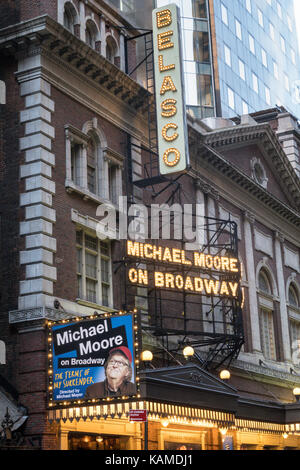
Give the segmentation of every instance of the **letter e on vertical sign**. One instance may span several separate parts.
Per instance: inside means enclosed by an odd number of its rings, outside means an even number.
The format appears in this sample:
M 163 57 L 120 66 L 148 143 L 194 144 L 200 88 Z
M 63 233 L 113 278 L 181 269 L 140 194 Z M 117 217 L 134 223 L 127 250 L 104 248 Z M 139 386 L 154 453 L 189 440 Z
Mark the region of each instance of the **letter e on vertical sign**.
M 184 84 L 182 68 L 181 37 L 179 8 L 174 4 L 169 5 L 153 10 L 153 44 L 155 83 L 156 112 L 157 120 L 159 165 L 160 174 L 167 174 L 181 172 L 185 171 L 189 163 L 185 101 Z

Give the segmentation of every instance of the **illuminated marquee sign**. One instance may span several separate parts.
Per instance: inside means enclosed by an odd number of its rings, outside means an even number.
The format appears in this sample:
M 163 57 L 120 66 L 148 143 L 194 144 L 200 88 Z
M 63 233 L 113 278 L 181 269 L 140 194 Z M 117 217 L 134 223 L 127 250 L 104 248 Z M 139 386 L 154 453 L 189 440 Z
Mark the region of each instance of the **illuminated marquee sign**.
M 161 174 L 167 174 L 186 170 L 188 163 L 188 154 L 186 117 L 182 68 L 180 32 L 180 20 L 178 7 L 173 3 L 167 7 L 158 8 L 153 11 L 153 46 L 155 78 L 156 110 L 157 119 L 158 137 L 159 166 Z
M 163 288 L 197 294 L 211 295 L 215 296 L 237 298 L 238 292 L 240 273 L 240 268 L 239 259 L 226 256 L 214 256 L 210 254 L 201 253 L 197 251 L 189 252 L 177 248 L 173 248 L 158 246 L 148 243 L 134 242 L 127 240 L 127 255 L 142 262 L 154 262 L 160 265 L 160 270 L 139 269 L 135 267 L 131 267 L 128 271 L 128 279 L 130 283 L 150 287 Z M 178 273 L 174 272 L 174 266 L 178 265 L 180 270 L 180 266 L 190 267 L 186 274 Z M 168 272 L 165 268 L 170 268 Z M 196 272 L 201 273 L 201 276 Z
M 137 317 L 135 312 L 126 312 L 120 311 L 119 314 L 92 315 L 91 317 L 74 318 L 48 323 L 49 368 L 48 372 L 49 382 L 49 406 L 56 406 L 101 401 L 114 399 L 121 400 L 130 397 L 137 397 L 139 392 L 138 363 Z

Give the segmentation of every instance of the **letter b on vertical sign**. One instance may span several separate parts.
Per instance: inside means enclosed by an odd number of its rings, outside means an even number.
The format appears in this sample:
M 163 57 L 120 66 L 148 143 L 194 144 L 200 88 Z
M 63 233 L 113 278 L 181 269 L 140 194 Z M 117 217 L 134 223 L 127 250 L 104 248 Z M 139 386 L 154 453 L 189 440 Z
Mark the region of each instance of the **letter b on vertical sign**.
M 156 108 L 158 139 L 159 167 L 161 174 L 167 174 L 185 171 L 189 163 L 185 102 L 184 83 L 182 69 L 181 38 L 179 8 L 174 4 L 153 10 L 153 46 L 155 78 L 155 86 Z

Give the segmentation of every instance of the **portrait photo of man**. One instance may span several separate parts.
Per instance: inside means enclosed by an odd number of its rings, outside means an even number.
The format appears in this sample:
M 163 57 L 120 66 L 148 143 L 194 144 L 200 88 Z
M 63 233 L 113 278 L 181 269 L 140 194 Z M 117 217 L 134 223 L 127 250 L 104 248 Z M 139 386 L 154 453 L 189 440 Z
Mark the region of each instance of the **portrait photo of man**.
M 128 347 L 122 346 L 121 347 L 115 348 L 110 351 L 104 366 L 105 372 L 105 380 L 98 382 L 87 387 L 85 394 L 85 398 L 95 398 L 110 397 L 122 395 L 131 395 L 137 392 L 135 384 L 131 382 L 132 376 L 132 355 Z

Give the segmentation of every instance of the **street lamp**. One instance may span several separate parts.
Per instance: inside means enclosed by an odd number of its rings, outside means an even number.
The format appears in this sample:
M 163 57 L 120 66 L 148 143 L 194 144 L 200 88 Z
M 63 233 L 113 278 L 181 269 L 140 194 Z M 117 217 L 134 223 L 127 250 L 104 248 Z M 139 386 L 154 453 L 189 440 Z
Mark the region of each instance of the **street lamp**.
M 183 354 L 184 356 L 187 360 L 194 355 L 194 349 L 190 346 L 186 346 L 183 350 Z
M 153 356 L 152 352 L 148 350 L 144 350 L 141 354 L 141 360 L 145 362 L 151 362 L 153 358 Z
M 219 376 L 221 380 L 229 380 L 231 376 L 230 371 L 229 371 L 225 369 L 223 369 L 222 371 L 221 369 Z
M 149 350 L 143 350 L 141 354 L 141 359 L 143 362 L 145 366 L 145 367 L 149 367 L 153 358 L 153 355 L 151 351 Z

